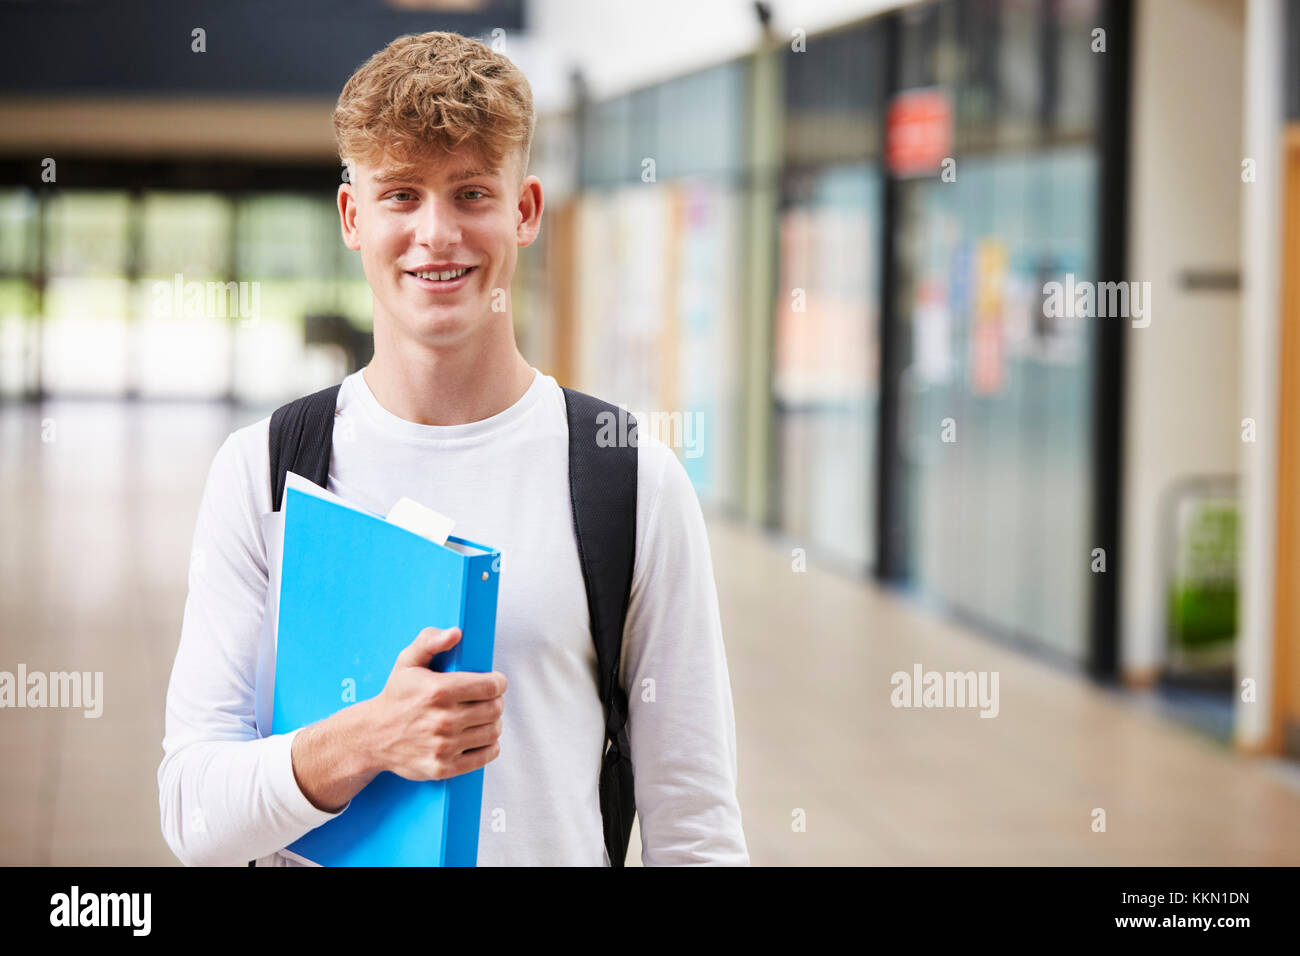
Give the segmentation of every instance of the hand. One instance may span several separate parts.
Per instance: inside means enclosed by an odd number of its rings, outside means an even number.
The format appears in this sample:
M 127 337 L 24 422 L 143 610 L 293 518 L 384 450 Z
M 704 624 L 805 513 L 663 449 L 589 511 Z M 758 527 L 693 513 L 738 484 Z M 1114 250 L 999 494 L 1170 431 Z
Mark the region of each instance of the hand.
M 499 756 L 506 677 L 498 672 L 484 673 L 463 672 L 441 673 L 428 668 L 434 656 L 453 647 L 461 638 L 460 629 L 425 628 L 398 656 L 382 693 L 362 704 L 379 766 L 410 780 L 439 780 L 477 770 Z

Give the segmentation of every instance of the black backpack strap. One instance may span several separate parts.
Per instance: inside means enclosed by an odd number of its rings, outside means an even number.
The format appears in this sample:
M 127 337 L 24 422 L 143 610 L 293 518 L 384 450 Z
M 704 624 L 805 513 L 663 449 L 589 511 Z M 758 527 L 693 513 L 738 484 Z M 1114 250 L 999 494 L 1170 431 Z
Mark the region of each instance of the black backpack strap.
M 280 407 L 271 416 L 269 435 L 270 473 L 273 512 L 281 509 L 287 471 L 292 471 L 311 480 L 323 488 L 327 486 L 337 397 L 341 385 L 334 385 Z
M 633 770 L 627 729 L 628 695 L 618 680 L 624 624 L 629 603 L 635 553 L 637 486 L 637 435 L 635 418 L 625 410 L 570 388 L 564 388 L 569 430 L 569 477 L 575 532 L 588 601 L 592 634 L 597 653 L 598 689 L 604 711 L 606 748 L 602 759 L 599 788 L 605 843 L 612 867 L 624 867 L 635 810 Z

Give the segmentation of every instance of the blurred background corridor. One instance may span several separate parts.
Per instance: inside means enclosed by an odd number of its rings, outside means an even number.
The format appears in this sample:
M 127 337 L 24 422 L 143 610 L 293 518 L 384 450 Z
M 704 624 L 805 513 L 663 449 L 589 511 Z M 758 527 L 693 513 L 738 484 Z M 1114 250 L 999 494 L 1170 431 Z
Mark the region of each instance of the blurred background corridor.
M 371 295 L 359 260 L 340 240 L 330 111 L 351 70 L 397 35 L 446 29 L 477 37 L 512 58 L 530 79 L 539 116 L 531 168 L 546 192 L 541 236 L 521 253 L 510 297 L 521 353 L 546 375 L 630 408 L 680 455 L 708 518 L 736 711 L 741 811 L 754 865 L 1298 865 L 1300 850 L 1300 9 L 1281 0 L 825 0 L 641 4 L 574 0 L 414 0 L 205 4 L 135 0 L 112 7 L 0 1 L 0 671 L 102 671 L 104 711 L 0 709 L 0 864 L 175 865 L 160 832 L 157 782 L 166 688 L 179 636 L 195 517 L 210 461 L 227 433 L 362 366 L 371 358 Z M 995 707 L 926 706 L 898 683 L 924 673 L 994 675 Z

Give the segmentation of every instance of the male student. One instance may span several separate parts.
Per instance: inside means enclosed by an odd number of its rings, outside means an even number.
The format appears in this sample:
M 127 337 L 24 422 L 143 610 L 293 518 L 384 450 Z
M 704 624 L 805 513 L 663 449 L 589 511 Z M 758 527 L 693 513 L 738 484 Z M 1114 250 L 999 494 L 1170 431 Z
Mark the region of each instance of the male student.
M 490 543 L 502 552 L 493 674 L 441 674 L 426 666 L 435 653 L 453 646 L 460 632 L 425 629 L 398 656 L 382 693 L 294 733 L 267 734 L 266 595 L 278 577 L 262 518 L 280 506 L 271 500 L 267 418 L 230 434 L 214 458 L 199 510 L 181 637 L 167 696 L 165 754 L 158 772 L 163 835 L 186 864 L 293 864 L 280 850 L 338 814 L 382 770 L 415 780 L 441 779 L 484 767 L 479 865 L 608 865 L 597 789 L 605 730 L 588 607 L 571 511 L 565 399 L 558 382 L 529 365 L 515 346 L 509 290 L 519 251 L 539 233 L 544 198 L 538 177 L 526 175 L 534 122 L 530 84 L 509 61 L 478 42 L 448 32 L 401 37 L 367 61 L 347 82 L 334 113 L 335 134 L 350 175 L 337 192 L 343 239 L 360 257 L 373 294 L 374 358 L 342 382 L 337 398 L 327 489 L 380 515 L 406 495 L 455 519 L 458 536 Z M 749 863 L 737 800 L 733 707 L 707 536 L 697 500 L 679 459 L 665 445 L 642 434 L 637 454 L 635 560 L 621 656 L 643 862 L 650 865 Z

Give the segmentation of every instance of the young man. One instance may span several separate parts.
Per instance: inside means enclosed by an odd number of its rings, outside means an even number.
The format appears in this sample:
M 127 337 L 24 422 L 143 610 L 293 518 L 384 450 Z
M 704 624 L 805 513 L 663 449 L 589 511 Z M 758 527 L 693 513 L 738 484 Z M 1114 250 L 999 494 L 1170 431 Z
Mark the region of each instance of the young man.
M 232 433 L 215 456 L 200 505 L 182 634 L 167 697 L 165 754 L 158 773 L 163 836 L 186 864 L 292 864 L 280 850 L 344 810 L 353 796 L 384 769 L 415 780 L 440 779 L 484 767 L 479 865 L 608 865 L 597 786 L 605 734 L 595 654 L 571 510 L 565 399 L 557 381 L 530 366 L 515 347 L 509 289 L 519 250 L 538 236 L 543 205 L 541 182 L 526 174 L 534 122 L 530 86 L 511 62 L 477 42 L 446 32 L 399 38 L 364 64 L 345 86 L 334 115 L 335 133 L 350 176 L 337 192 L 343 239 L 360 257 L 373 294 L 375 354 L 368 366 L 344 379 L 337 400 L 327 489 L 382 515 L 404 494 L 453 517 L 457 535 L 494 544 L 502 553 L 493 674 L 440 674 L 427 668 L 432 655 L 455 644 L 460 632 L 425 629 L 401 652 L 381 694 L 294 733 L 267 735 L 271 689 L 267 595 L 277 584 L 269 470 L 268 418 Z M 645 864 L 748 864 L 737 799 L 733 709 L 708 543 L 699 505 L 683 468 L 670 448 L 644 435 L 638 447 L 635 555 L 619 677 L 627 695 L 636 802 Z

